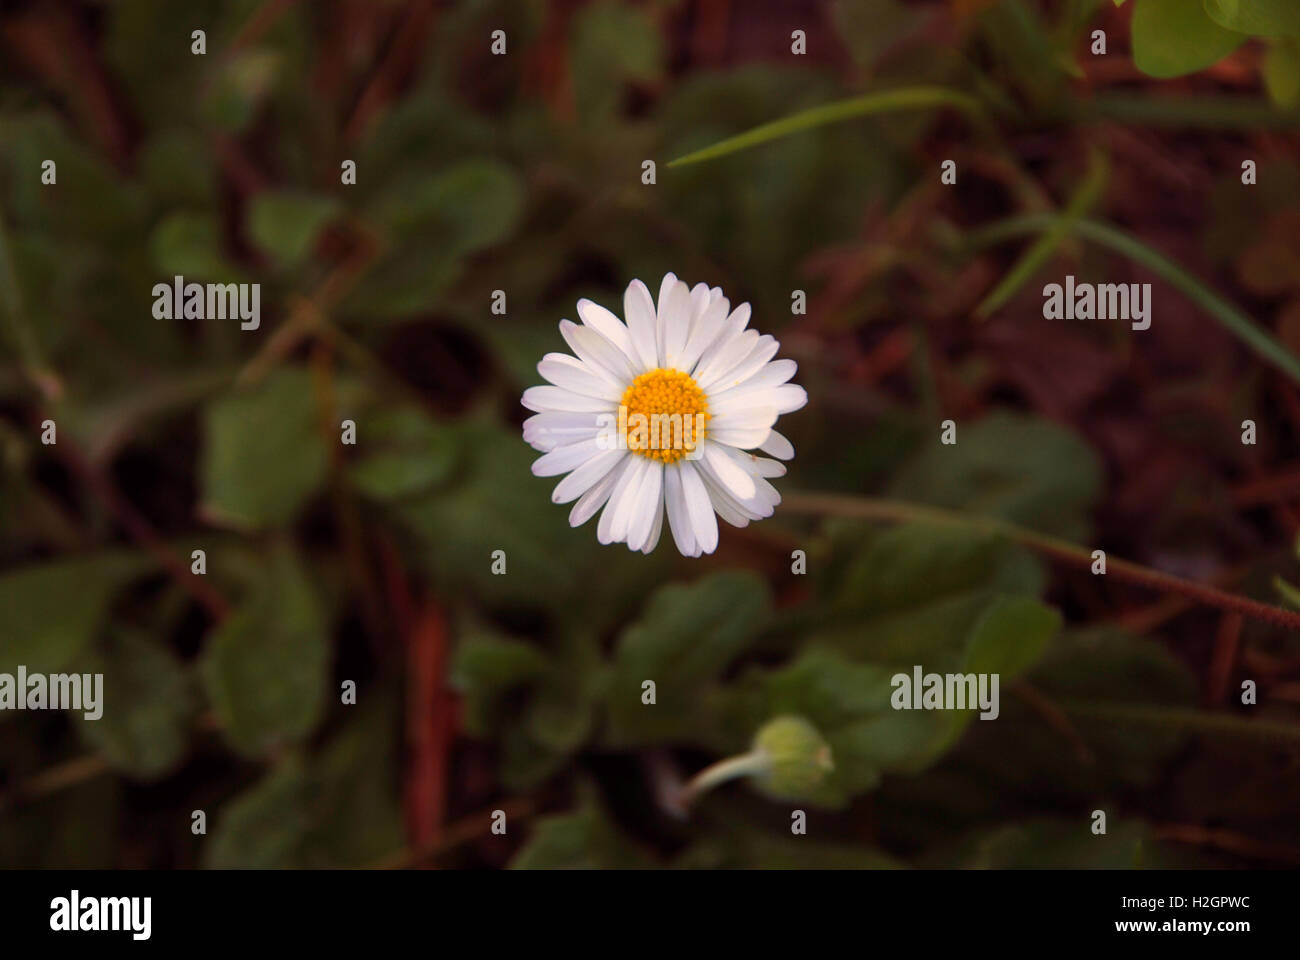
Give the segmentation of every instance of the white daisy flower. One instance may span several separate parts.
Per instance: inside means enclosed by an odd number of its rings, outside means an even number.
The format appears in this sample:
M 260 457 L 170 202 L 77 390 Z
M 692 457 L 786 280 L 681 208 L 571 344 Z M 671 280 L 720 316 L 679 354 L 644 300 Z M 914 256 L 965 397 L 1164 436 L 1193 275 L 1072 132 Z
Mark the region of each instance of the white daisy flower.
M 687 557 L 715 551 L 718 541 L 717 515 L 738 528 L 771 515 L 781 496 L 768 480 L 786 473 L 783 463 L 747 452 L 756 448 L 784 461 L 794 457 L 793 445 L 772 427 L 779 415 L 800 409 L 808 402 L 804 388 L 788 383 L 797 369 L 793 359 L 772 360 L 780 345 L 772 336 L 746 329 L 752 310 L 747 302 L 733 310 L 720 289 L 702 283 L 690 288 L 670 273 L 662 279 L 657 306 L 641 280 L 631 282 L 624 295 L 625 324 L 610 311 L 584 298 L 576 305 L 582 324 L 562 320 L 558 328 L 575 355 L 549 353 L 538 365 L 539 373 L 552 385 L 527 388 L 521 404 L 536 413 L 524 422 L 523 439 L 544 454 L 531 465 L 533 474 L 543 477 L 565 475 L 551 494 L 555 503 L 575 502 L 568 519 L 578 527 L 604 508 L 596 530 L 600 543 L 625 542 L 631 550 L 649 553 L 659 542 L 665 516 L 677 549 Z

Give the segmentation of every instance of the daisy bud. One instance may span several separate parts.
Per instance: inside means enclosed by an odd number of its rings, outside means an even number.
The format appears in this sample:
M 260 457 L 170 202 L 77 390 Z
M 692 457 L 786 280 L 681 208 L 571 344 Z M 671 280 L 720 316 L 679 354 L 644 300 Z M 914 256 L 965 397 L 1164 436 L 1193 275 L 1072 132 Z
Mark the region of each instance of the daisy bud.
M 766 757 L 768 762 L 765 770 L 756 778 L 766 791 L 774 796 L 790 799 L 800 799 L 806 797 L 820 786 L 834 765 L 830 746 L 815 727 L 805 719 L 795 716 L 781 716 L 770 721 L 760 729 L 754 740 L 753 751 Z
M 831 749 L 816 728 L 804 718 L 793 716 L 781 716 L 770 721 L 759 730 L 749 752 L 719 761 L 697 774 L 684 789 L 683 806 L 688 805 L 702 794 L 724 782 L 743 777 L 752 777 L 765 792 L 781 799 L 802 799 L 814 791 L 833 768 Z

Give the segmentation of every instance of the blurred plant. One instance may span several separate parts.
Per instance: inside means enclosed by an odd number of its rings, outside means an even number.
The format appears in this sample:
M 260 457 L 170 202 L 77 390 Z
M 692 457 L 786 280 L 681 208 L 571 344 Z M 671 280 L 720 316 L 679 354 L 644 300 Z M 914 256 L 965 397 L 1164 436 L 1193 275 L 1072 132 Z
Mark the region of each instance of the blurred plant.
M 1278 862 L 1297 844 L 1295 765 L 1260 760 L 1295 749 L 1296 612 L 1260 603 L 1274 575 L 1293 583 L 1296 355 L 1287 324 L 1273 338 L 1263 310 L 1292 305 L 1286 174 L 1270 169 L 1246 200 L 1227 156 L 1293 138 L 1298 116 L 1251 95 L 1167 96 L 1115 56 L 1105 69 L 1078 54 L 1095 20 L 1119 15 L 1099 1 L 944 5 L 848 0 L 827 6 L 814 56 L 775 60 L 749 34 L 785 38 L 786 8 L 728 32 L 727 5 L 486 0 L 438 5 L 123 2 L 3 14 L 0 104 L 0 669 L 104 672 L 108 707 L 99 722 L 28 712 L 0 716 L 0 864 L 79 866 L 471 865 L 645 867 L 1143 866 Z M 736 291 L 796 355 L 813 407 L 798 422 L 786 509 L 764 525 L 728 532 L 707 562 L 608 551 L 572 532 L 529 471 L 515 401 L 572 302 L 615 298 L 629 278 L 671 268 Z M 1170 288 L 1150 339 L 1039 320 L 1034 281 L 1064 260 L 1086 273 L 1143 271 Z M 1134 45 L 1150 26 L 1176 55 L 1229 49 L 1215 31 L 1270 35 L 1268 89 L 1286 103 L 1289 6 L 1206 4 L 1206 24 L 1157 0 L 1134 0 Z M 1006 695 L 997 723 L 972 722 L 970 712 L 893 710 L 890 678 L 919 662 L 936 671 L 999 672 Z M 151 315 L 148 291 L 174 277 L 263 284 L 263 327 Z M 684 775 L 741 756 L 769 795 L 722 785 L 677 817 Z M 792 838 L 781 795 L 829 812 L 814 835 Z M 1079 829 L 1098 803 L 1123 812 L 1104 839 Z M 1269 694 L 1248 712 L 1230 694 L 1247 678 Z M 199 21 L 209 30 L 206 58 L 179 43 Z M 646 158 L 671 158 L 652 187 L 636 175 Z M 494 59 L 483 40 L 507 30 L 511 55 Z M 1236 442 L 1244 416 L 1259 420 L 1259 445 Z M 962 190 L 938 182 L 944 160 L 960 165 Z M 937 423 L 959 423 L 957 445 L 935 443 Z M 1090 572 L 1098 544 L 1110 553 L 1105 577 Z M 495 810 L 510 821 L 505 838 L 487 832 Z M 56 161 L 57 184 L 40 183 L 42 161 Z

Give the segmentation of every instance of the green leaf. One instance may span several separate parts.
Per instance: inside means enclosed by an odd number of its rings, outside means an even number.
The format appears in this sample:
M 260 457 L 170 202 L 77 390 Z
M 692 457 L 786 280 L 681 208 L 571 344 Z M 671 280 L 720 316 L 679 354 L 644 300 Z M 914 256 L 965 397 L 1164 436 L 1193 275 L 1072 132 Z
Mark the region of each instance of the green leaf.
M 975 99 L 963 93 L 939 87 L 912 87 L 871 94 L 820 106 L 768 123 L 673 160 L 667 164 L 668 168 L 683 166 L 713 159 L 789 136 L 802 131 L 855 118 L 907 110 L 920 110 L 951 106 L 969 115 L 980 116 L 982 108 Z
M 257 48 L 238 51 L 221 65 L 200 107 L 200 113 L 205 121 L 231 134 L 242 132 L 252 120 L 258 107 L 272 89 L 279 69 L 281 56 L 277 51 Z
M 1291 0 L 1204 0 L 1204 10 L 1214 22 L 1227 29 L 1250 35 L 1274 37 L 1281 36 L 1300 37 L 1300 5 Z
M 1266 54 L 1263 69 L 1263 74 L 1267 89 L 1274 103 L 1283 108 L 1292 108 L 1300 104 L 1300 42 L 1288 39 L 1272 42 Z
M 612 120 L 626 81 L 651 82 L 661 74 L 663 55 L 661 32 L 646 11 L 610 2 L 600 2 L 583 7 L 575 17 L 573 41 L 571 45 L 572 68 L 579 113 L 585 123 L 591 125 Z
M 112 552 L 94 556 L 30 565 L 0 575 L 0 671 L 10 672 L 22 664 L 32 673 L 56 673 L 86 649 L 106 619 L 110 601 L 122 586 L 152 565 L 145 556 L 124 552 Z
M 311 802 L 312 784 L 304 763 L 291 757 L 251 787 L 223 805 L 213 827 L 213 833 L 204 850 L 203 865 L 211 869 L 263 869 L 297 866 L 297 853 L 310 826 L 303 814 Z
M 644 868 L 654 865 L 613 824 L 595 798 L 589 795 L 576 812 L 540 818 L 533 827 L 528 841 L 511 862 L 510 869 L 615 869 Z
M 1131 39 L 1135 64 L 1143 72 L 1153 77 L 1166 78 L 1197 72 L 1221 60 L 1244 42 L 1245 35 L 1226 29 L 1213 21 L 1196 0 L 1138 0 L 1131 20 Z
M 435 174 L 412 174 L 395 178 L 369 207 L 367 213 L 395 235 L 391 255 L 374 267 L 349 300 L 368 314 L 390 317 L 430 310 L 441 293 L 458 276 L 463 258 L 503 240 L 516 228 L 524 207 L 525 191 L 513 169 L 488 157 L 463 161 Z
M 520 641 L 483 634 L 475 634 L 462 638 L 457 647 L 451 674 L 452 683 L 463 696 L 464 724 L 466 731 L 474 736 L 486 736 L 493 731 L 508 696 L 522 686 L 540 677 L 547 670 L 548 660 L 535 646 Z
M 518 221 L 524 201 L 524 191 L 518 177 L 510 167 L 494 159 L 478 158 L 463 161 L 435 174 L 425 174 L 392 184 L 378 200 L 372 211 L 373 215 L 388 228 L 403 237 L 426 235 L 433 238 L 441 256 L 461 256 L 484 248 L 504 238 Z
M 223 253 L 219 227 L 212 214 L 181 212 L 169 215 L 156 226 L 151 236 L 150 247 L 154 264 L 169 278 L 176 275 L 184 276 L 187 281 L 209 281 L 235 282 L 242 274 L 228 262 Z
M 311 734 L 322 718 L 326 704 L 331 647 L 320 599 L 294 557 L 286 549 L 277 549 L 241 607 L 211 633 L 200 664 L 201 679 L 228 741 L 240 753 L 256 756 Z
M 876 788 L 883 773 L 895 772 L 915 773 L 927 767 L 948 750 L 977 715 L 978 708 L 934 712 L 895 709 L 892 702 L 895 691 L 894 678 L 901 673 L 911 678 L 914 665 L 925 673 L 997 674 L 999 708 L 1010 683 L 1041 658 L 1061 624 L 1060 614 L 1031 597 L 997 596 L 983 603 L 982 611 L 968 628 L 940 635 L 948 650 L 932 645 L 903 654 L 893 663 L 852 662 L 836 651 L 814 648 L 786 667 L 770 673 L 750 672 L 737 689 L 719 695 L 724 722 L 734 734 L 774 716 L 789 714 L 804 716 L 827 738 L 836 765 L 812 800 L 823 805 L 842 806 L 854 796 Z M 867 624 L 862 631 L 869 638 L 875 628 Z
M 899 471 L 889 489 L 893 496 L 994 517 L 1071 540 L 1085 540 L 1090 526 L 1088 514 L 1101 486 L 1101 467 L 1089 446 L 1069 431 L 1046 420 L 999 411 L 970 426 L 960 426 L 956 445 L 940 445 L 937 437 Z
M 269 191 L 255 195 L 249 215 L 249 234 L 254 243 L 286 266 L 296 266 L 311 252 L 313 245 L 324 226 L 337 215 L 340 205 L 336 199 L 297 191 Z
M 1132 869 L 1136 851 L 1141 845 L 1148 867 L 1188 866 L 1187 860 L 1156 841 L 1146 823 L 1126 819 L 1121 821 L 1113 810 L 1109 812 L 1106 834 L 1092 834 L 1090 819 L 1081 816 L 1074 820 L 1039 818 L 999 826 L 971 835 L 958 844 L 932 852 L 926 859 L 925 866 L 954 869 Z
M 367 419 L 361 445 L 362 457 L 347 470 L 350 481 L 363 495 L 378 501 L 391 501 L 425 492 L 447 479 L 457 461 L 459 449 L 456 433 L 414 408 L 384 409 Z
M 1060 629 L 1062 622 L 1059 612 L 1032 598 L 1010 596 L 997 598 L 985 611 L 968 641 L 964 667 L 966 672 L 1000 674 L 1003 683 L 1018 676 L 1039 660 L 1047 648 L 1048 643 Z
M 661 550 L 649 557 L 600 545 L 593 532 L 594 521 L 583 529 L 570 528 L 566 509 L 550 502 L 551 481 L 531 477 L 529 465 L 538 454 L 523 443 L 517 431 L 472 418 L 448 425 L 448 439 L 460 452 L 452 477 L 426 493 L 385 504 L 414 543 L 413 560 L 430 573 L 443 591 L 469 593 L 488 606 L 530 606 L 584 627 L 626 618 L 627 610 L 663 579 L 670 552 Z M 504 550 L 507 574 L 492 574 L 493 550 Z
M 290 522 L 304 502 L 317 490 L 325 476 L 327 453 L 317 422 L 310 375 L 302 369 L 286 368 L 275 371 L 253 388 L 238 388 L 212 402 L 206 410 L 201 472 L 204 514 L 213 520 L 236 527 L 256 529 Z
M 690 732 L 695 703 L 703 686 L 713 680 L 749 645 L 768 618 L 771 603 L 766 583 L 750 572 L 729 571 L 712 574 L 690 585 L 672 584 L 655 591 L 639 620 L 624 631 L 617 645 L 613 677 L 608 690 L 608 706 L 612 739 L 621 744 L 664 741 Z M 652 707 L 642 703 L 644 681 L 653 681 L 656 686 L 656 702 Z
M 103 674 L 102 715 L 96 719 L 85 719 L 82 713 L 76 714 L 81 737 L 118 769 L 138 779 L 156 779 L 169 773 L 181 761 L 190 740 L 190 725 L 199 711 L 194 686 L 186 670 L 166 647 L 140 631 L 119 630 L 108 647 L 77 664 L 80 672 Z
M 310 759 L 291 754 L 260 780 L 220 808 L 202 856 L 204 867 L 225 869 L 312 868 L 366 865 L 399 849 L 402 843 L 401 816 L 396 790 L 399 691 L 390 685 L 377 689 L 356 709 L 362 712 Z

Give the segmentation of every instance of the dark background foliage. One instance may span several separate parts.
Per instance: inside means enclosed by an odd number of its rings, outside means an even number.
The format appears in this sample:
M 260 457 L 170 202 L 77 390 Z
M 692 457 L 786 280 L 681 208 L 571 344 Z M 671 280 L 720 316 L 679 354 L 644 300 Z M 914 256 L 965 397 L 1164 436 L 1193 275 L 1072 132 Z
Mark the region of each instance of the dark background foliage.
M 1300 575 L 1300 403 L 1280 357 L 1300 348 L 1300 61 L 1286 3 L 1247 25 L 1188 0 L 832 0 L 558 0 L 229 0 L 6 3 L 0 30 L 0 670 L 104 672 L 103 719 L 37 712 L 0 715 L 0 866 L 1267 866 L 1300 862 L 1300 649 L 1295 632 L 1051 561 L 977 524 L 873 523 L 790 508 L 742 531 L 725 526 L 716 556 L 683 561 L 666 542 L 647 559 L 568 527 L 519 436 L 519 396 L 581 296 L 616 307 L 630 278 L 718 283 L 796 358 L 812 403 L 780 424 L 799 452 L 780 488 L 956 507 L 1276 604 Z M 808 802 L 809 836 L 790 836 L 790 804 L 731 783 L 679 820 L 664 798 L 686 775 L 744 747 L 767 718 L 803 714 L 831 741 L 837 769 Z M 865 92 L 923 84 L 975 97 L 983 123 L 947 109 L 898 112 L 821 126 L 707 162 L 668 168 L 667 161 L 770 120 Z M 990 242 L 1012 218 L 1061 210 L 1109 220 L 1277 338 L 1254 352 L 1193 292 L 1117 250 L 1060 230 L 1017 275 L 1032 235 Z M 891 711 L 889 676 L 914 665 L 1002 672 L 999 720 Z M 1152 329 L 1042 318 L 1040 290 L 1064 277 L 1155 285 Z M 151 288 L 173 277 L 262 284 L 262 325 L 153 318 Z M 938 445 L 940 421 L 958 423 L 957 446 Z M 1259 162 L 1258 186 L 1241 184 L 1242 160 Z M 493 809 L 508 814 L 506 837 L 488 834 Z M 357 423 L 357 446 L 338 443 L 343 418 Z M 1259 705 L 1240 704 L 1242 681 L 1258 683 Z M 507 31 L 507 55 L 490 54 L 491 31 Z M 1089 832 L 1094 809 L 1108 812 L 1106 837 Z M 659 703 L 640 704 L 645 678 L 657 680 Z M 807 315 L 791 315 L 794 289 L 808 291 Z M 791 54 L 791 30 L 806 31 L 807 55 Z M 508 574 L 491 574 L 491 551 L 505 550 Z M 191 54 L 192 30 L 206 30 L 207 54 Z M 505 317 L 488 311 L 496 289 L 509 297 Z M 356 161 L 356 185 L 340 184 L 342 161 Z M 941 185 L 940 163 L 952 159 L 960 179 Z

